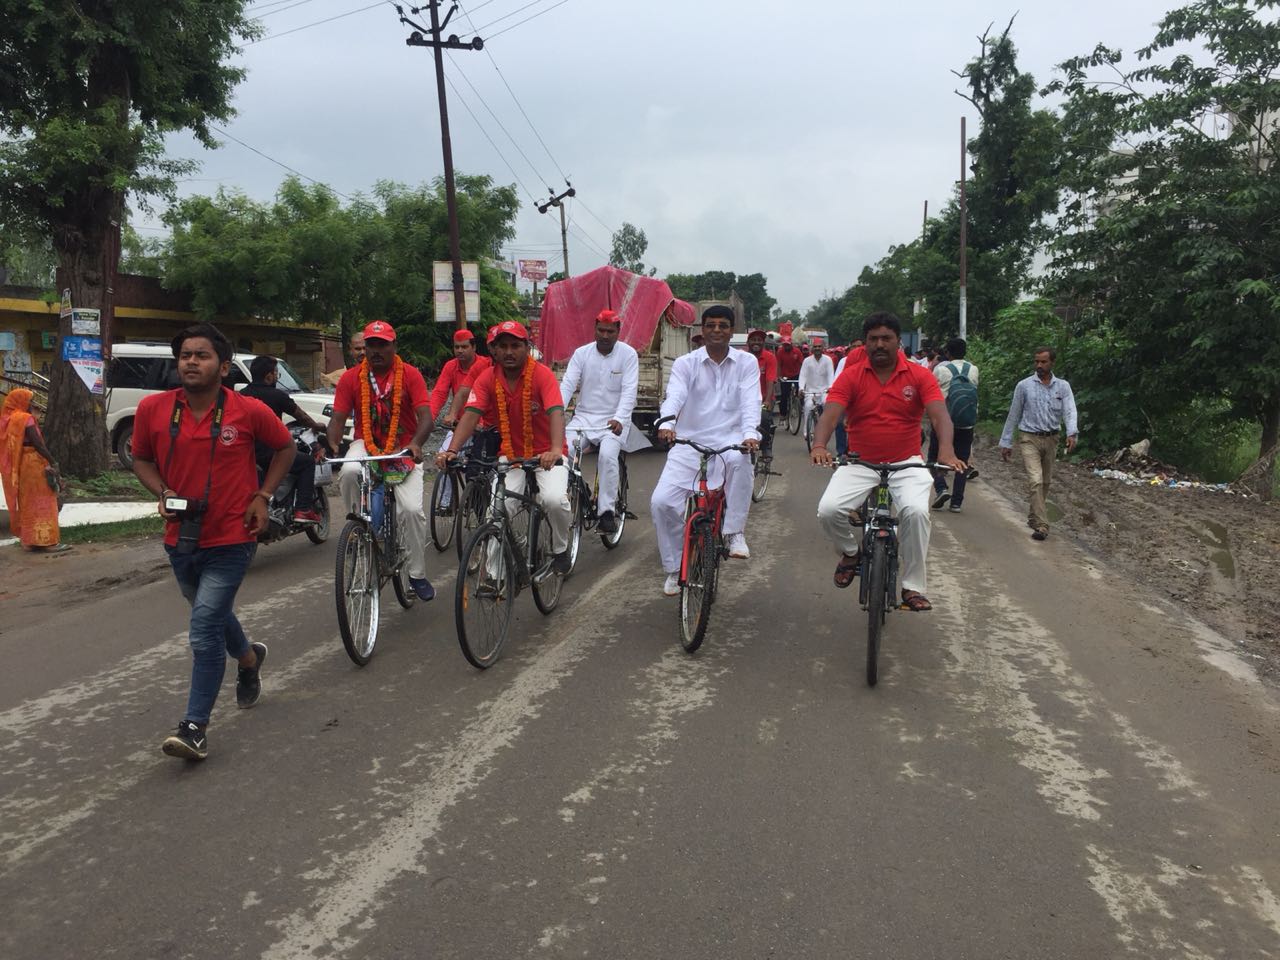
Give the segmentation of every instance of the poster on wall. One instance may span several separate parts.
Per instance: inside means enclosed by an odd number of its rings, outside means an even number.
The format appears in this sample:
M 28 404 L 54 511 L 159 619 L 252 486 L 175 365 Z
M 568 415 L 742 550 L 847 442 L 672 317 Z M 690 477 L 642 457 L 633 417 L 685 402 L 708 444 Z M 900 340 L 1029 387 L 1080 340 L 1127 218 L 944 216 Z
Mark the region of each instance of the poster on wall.
M 448 261 L 438 261 L 433 264 L 433 278 L 435 317 L 437 323 L 457 323 L 452 278 L 452 264 Z M 479 265 L 475 262 L 462 262 L 466 320 L 468 324 L 476 324 L 480 323 Z
M 62 338 L 61 358 L 66 361 L 79 360 L 102 360 L 102 348 L 100 338 L 87 336 L 71 336 Z

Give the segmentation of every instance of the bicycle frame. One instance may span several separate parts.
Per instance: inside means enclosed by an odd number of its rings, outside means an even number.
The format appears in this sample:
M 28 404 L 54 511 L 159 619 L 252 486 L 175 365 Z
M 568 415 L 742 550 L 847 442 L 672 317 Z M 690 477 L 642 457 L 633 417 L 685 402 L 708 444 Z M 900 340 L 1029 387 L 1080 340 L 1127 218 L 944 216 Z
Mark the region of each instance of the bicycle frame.
M 693 542 L 695 530 L 703 527 L 709 522 L 712 526 L 712 534 L 718 543 L 725 510 L 725 497 L 723 487 L 712 490 L 708 487 L 707 475 L 710 456 L 704 453 L 700 460 L 697 491 L 689 496 L 683 541 L 680 574 L 680 580 L 682 584 L 687 582 L 690 544 Z
M 537 459 L 512 462 L 499 461 L 495 466 L 494 481 L 487 519 L 498 524 L 504 540 L 512 550 L 517 562 L 517 568 L 525 578 L 531 579 L 539 572 L 532 569 L 532 554 L 526 552 L 525 547 L 532 544 L 533 534 L 545 513 L 537 499 L 536 471 L 540 465 Z M 514 529 L 514 519 L 506 512 L 506 502 L 510 498 L 525 505 L 528 519 L 524 545 Z M 513 469 L 523 469 L 530 484 L 523 493 L 508 491 L 505 476 Z
M 377 547 L 376 554 L 380 565 L 384 568 L 384 572 L 394 572 L 400 558 L 386 556 L 386 546 L 391 545 L 399 546 L 399 540 L 395 525 L 395 509 L 384 510 L 383 521 L 380 528 L 374 526 L 372 501 L 373 493 L 378 486 L 382 486 L 384 498 L 390 496 L 394 505 L 394 489 L 382 481 L 374 481 L 369 463 L 403 459 L 409 455 L 407 450 L 401 453 L 374 456 L 333 458 L 325 460 L 331 464 L 355 463 L 360 466 L 359 487 L 359 499 L 355 510 L 347 514 L 347 519 L 364 524 L 370 531 Z

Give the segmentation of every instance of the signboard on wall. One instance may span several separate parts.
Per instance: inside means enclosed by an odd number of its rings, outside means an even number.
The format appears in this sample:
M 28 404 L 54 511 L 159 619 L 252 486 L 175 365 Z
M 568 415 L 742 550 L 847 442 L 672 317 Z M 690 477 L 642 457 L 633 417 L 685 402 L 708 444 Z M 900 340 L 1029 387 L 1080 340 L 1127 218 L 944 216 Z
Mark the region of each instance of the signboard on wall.
M 536 282 L 542 282 L 546 280 L 547 276 L 547 260 L 518 260 L 520 276 L 524 279 Z
M 100 332 L 100 310 L 93 308 L 74 308 L 71 312 L 71 334 L 78 336 L 98 336 Z
M 61 359 L 68 361 L 85 359 L 101 361 L 102 355 L 101 338 L 84 336 L 70 336 L 62 339 Z

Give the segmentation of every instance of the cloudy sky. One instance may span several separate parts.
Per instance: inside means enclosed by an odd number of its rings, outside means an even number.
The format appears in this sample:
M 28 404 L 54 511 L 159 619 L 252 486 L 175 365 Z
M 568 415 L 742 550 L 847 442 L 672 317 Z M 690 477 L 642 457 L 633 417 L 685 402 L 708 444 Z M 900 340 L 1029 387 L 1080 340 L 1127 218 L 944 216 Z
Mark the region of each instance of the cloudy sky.
M 518 185 L 523 203 L 511 257 L 546 258 L 559 270 L 559 225 L 554 210 L 540 216 L 531 200 L 570 178 L 581 198 L 570 206 L 569 264 L 575 274 L 607 262 L 611 232 L 626 220 L 647 232 L 649 261 L 661 274 L 716 269 L 764 273 L 782 308 L 805 309 L 825 294 L 844 290 L 864 266 L 918 231 L 924 201 L 937 211 L 959 176 L 959 117 L 968 111 L 971 135 L 977 121 L 971 106 L 953 94 L 960 81 L 950 73 L 976 54 L 978 33 L 1017 14 L 1014 33 L 1024 67 L 1045 83 L 1057 62 L 1104 42 L 1129 52 L 1151 39 L 1154 24 L 1174 0 L 1024 0 L 1005 4 L 916 0 L 872 4 L 853 0 L 651 0 L 642 4 L 594 0 L 465 0 L 448 31 L 487 39 L 485 52 L 454 52 L 446 58 L 455 167 Z M 210 153 L 183 137 L 171 140 L 171 153 L 199 158 L 203 168 L 182 192 L 211 193 L 220 184 L 268 200 L 286 172 L 253 149 L 347 195 L 366 190 L 379 178 L 417 184 L 443 171 L 431 51 L 405 46 L 406 29 L 387 0 L 261 0 L 250 5 L 269 34 L 243 51 L 249 75 L 235 97 L 239 115 L 224 129 L 237 139 Z

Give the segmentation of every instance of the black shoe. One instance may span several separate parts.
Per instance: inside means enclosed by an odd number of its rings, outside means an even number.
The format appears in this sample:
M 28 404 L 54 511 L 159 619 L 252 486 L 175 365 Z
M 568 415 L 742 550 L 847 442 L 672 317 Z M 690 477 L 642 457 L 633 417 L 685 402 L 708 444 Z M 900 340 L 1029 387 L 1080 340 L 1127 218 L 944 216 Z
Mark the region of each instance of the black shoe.
M 260 700 L 261 692 L 260 672 L 268 652 L 267 646 L 260 642 L 254 642 L 250 645 L 257 655 L 257 665 L 252 668 L 240 668 L 237 675 L 236 696 L 238 707 L 245 709 L 253 707 Z
M 1037 529 L 1031 535 L 1032 539 L 1038 541 L 1043 541 L 1047 539 L 1048 531 L 1044 529 Z
M 951 500 L 951 495 L 946 489 L 936 492 L 936 495 L 931 505 L 933 509 L 942 509 Z
M 976 480 L 979 476 L 979 471 L 977 468 L 970 466 L 965 470 L 965 476 L 967 480 Z
M 169 756 L 191 760 L 204 760 L 207 756 L 208 748 L 206 731 L 189 721 L 183 720 L 178 726 L 176 734 L 170 736 L 162 743 L 162 752 Z
M 598 519 L 597 528 L 600 533 L 609 534 L 615 533 L 617 529 L 616 517 L 613 511 L 605 511 Z
M 569 549 L 555 555 L 552 564 L 552 569 L 556 574 L 567 575 L 571 572 L 572 567 L 571 556 Z

